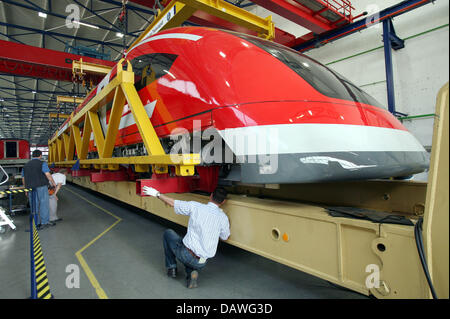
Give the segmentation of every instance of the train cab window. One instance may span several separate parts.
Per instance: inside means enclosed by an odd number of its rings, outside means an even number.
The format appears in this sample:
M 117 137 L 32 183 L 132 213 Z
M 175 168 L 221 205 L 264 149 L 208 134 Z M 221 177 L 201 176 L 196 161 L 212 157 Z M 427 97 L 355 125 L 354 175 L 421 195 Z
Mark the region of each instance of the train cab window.
M 386 109 L 386 107 L 377 101 L 367 93 L 362 90 L 339 74 L 320 63 L 296 51 L 278 44 L 252 36 L 244 35 L 235 32 L 225 31 L 235 35 L 259 47 L 273 56 L 290 68 L 300 76 L 318 91 L 323 94 L 330 97 L 358 102 L 368 104 Z
M 152 83 L 152 82 L 169 73 L 170 68 L 177 57 L 177 55 L 170 54 L 164 53 L 154 53 L 140 56 L 135 58 L 131 61 L 136 78 L 135 79 L 135 86 L 138 91 L 143 88 Z
M 5 158 L 18 158 L 18 145 L 17 141 L 6 141 L 5 144 L 5 155 L 4 153 Z

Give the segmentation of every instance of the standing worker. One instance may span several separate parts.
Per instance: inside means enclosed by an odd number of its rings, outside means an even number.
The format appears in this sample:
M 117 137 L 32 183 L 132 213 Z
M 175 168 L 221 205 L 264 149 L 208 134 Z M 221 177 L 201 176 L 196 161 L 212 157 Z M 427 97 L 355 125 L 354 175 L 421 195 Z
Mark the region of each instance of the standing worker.
M 22 173 L 22 179 L 23 183 L 26 188 L 32 188 L 36 195 L 35 208 L 38 213 L 39 211 L 40 221 L 38 227 L 44 228 L 55 225 L 55 223 L 49 221 L 49 204 L 48 183 L 55 187 L 57 187 L 50 173 L 49 167 L 45 161 L 42 161 L 42 152 L 39 150 L 34 150 L 32 154 L 32 158 L 24 167 Z M 29 194 L 30 205 L 33 205 L 33 196 Z
M 56 187 L 49 190 L 49 206 L 50 222 L 57 222 L 62 220 L 62 218 L 59 218 L 57 215 L 58 199 L 57 194 L 63 185 L 66 185 L 66 177 L 67 171 L 65 170 L 60 170 L 60 171 L 52 174 L 52 177 L 56 184 Z
M 175 200 L 167 196 L 162 194 L 154 188 L 145 186 L 143 189 L 144 194 L 156 197 L 172 207 L 174 207 L 175 214 L 185 215 L 189 216 L 187 233 L 183 239 L 172 229 L 165 230 L 163 238 L 163 242 L 165 254 L 165 264 L 168 276 L 176 279 L 177 271 L 177 267 L 176 258 L 185 266 L 187 285 L 188 289 L 197 287 L 198 271 L 203 268 L 206 264 L 207 259 L 214 257 L 217 249 L 219 238 L 226 241 L 230 235 L 230 228 L 229 221 L 227 216 L 220 207 L 226 202 L 227 191 L 219 187 L 212 193 L 208 204 L 203 204 L 193 201 L 185 201 Z

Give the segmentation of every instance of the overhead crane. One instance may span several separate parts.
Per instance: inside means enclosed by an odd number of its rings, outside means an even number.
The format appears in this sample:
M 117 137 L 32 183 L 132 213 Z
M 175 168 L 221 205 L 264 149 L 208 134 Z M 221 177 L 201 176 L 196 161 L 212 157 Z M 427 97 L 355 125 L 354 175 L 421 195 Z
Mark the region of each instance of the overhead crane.
M 0 40 L 0 46 L 2 49 L 0 53 L 0 72 L 3 73 L 45 79 L 71 82 L 73 78 L 72 61 L 79 61 L 84 59 L 84 63 L 93 63 L 99 67 L 111 67 L 115 65 L 115 62 L 86 57 L 59 51 L 46 49 L 8 41 Z M 92 73 L 87 76 L 85 80 L 91 80 L 96 84 L 101 80 L 102 76 L 98 74 Z
M 227 242 L 231 244 L 361 293 L 374 295 L 379 298 L 431 298 L 430 290 L 417 253 L 413 226 L 376 223 L 367 220 L 333 217 L 327 211 L 327 206 L 348 206 L 383 211 L 406 217 L 415 223 L 422 216 L 424 225 L 425 250 L 432 279 L 439 297 L 448 297 L 448 198 L 443 192 L 448 189 L 448 174 L 438 174 L 448 168 L 448 115 L 448 85 L 440 91 L 437 102 L 429 183 L 397 181 L 375 181 L 327 184 L 287 185 L 240 185 L 229 187 L 230 198 L 224 208 L 231 222 L 232 234 Z M 185 226 L 188 220 L 185 216 L 174 215 L 172 210 L 153 198 L 142 197 L 140 191 L 146 180 L 137 181 L 127 180 L 128 175 L 119 169 L 119 164 L 134 164 L 137 172 L 148 171 L 150 164 L 155 175 L 168 172 L 168 166 L 176 166 L 177 182 L 191 178 L 199 161 L 199 154 L 182 154 L 176 161 L 165 154 L 133 86 L 134 76 L 131 65 L 124 59 L 117 64 L 117 77 L 103 88 L 98 96 L 70 115 L 62 129 L 49 140 L 49 163 L 61 167 L 80 166 L 79 170 L 72 170 L 68 180 Z M 222 1 L 207 1 L 179 0 L 166 7 L 137 41 L 158 31 L 180 24 L 200 8 L 244 26 L 266 39 L 275 39 L 277 33 L 270 18 L 262 19 L 258 17 L 249 23 L 250 14 L 244 17 L 236 9 L 236 16 L 231 17 Z M 149 155 L 134 157 L 112 157 L 112 149 L 122 108 L 126 100 L 130 106 Z M 113 106 L 106 136 L 102 134 L 96 111 L 107 102 L 112 100 Z M 172 195 L 177 199 L 206 202 L 209 197 L 199 194 L 184 192 Z M 98 159 L 87 159 L 87 148 L 92 131 L 98 154 Z M 370 274 L 367 270 L 370 265 L 377 266 L 379 278 L 378 284 L 368 286 L 367 279 Z M 178 13 L 159 29 L 155 29 L 173 7 Z M 78 125 L 84 123 L 85 132 L 81 136 Z M 127 66 L 126 70 L 121 66 L 124 62 Z

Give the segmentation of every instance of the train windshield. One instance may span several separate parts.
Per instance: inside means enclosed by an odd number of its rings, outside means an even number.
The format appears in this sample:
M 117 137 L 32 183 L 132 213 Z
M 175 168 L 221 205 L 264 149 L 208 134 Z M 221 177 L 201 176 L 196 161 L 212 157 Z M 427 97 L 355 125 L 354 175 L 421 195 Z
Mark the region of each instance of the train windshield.
M 177 55 L 162 53 L 153 53 L 140 56 L 135 58 L 131 61 L 136 78 L 135 81 L 135 85 L 138 91 L 149 84 L 163 76 L 169 73 L 170 68 L 177 57 Z
M 255 37 L 233 32 L 229 32 L 255 45 L 269 53 L 294 71 L 318 91 L 327 96 L 334 98 L 353 101 L 380 107 L 385 109 L 387 108 L 367 93 L 362 90 L 341 75 L 318 62 L 298 52 L 281 45 Z

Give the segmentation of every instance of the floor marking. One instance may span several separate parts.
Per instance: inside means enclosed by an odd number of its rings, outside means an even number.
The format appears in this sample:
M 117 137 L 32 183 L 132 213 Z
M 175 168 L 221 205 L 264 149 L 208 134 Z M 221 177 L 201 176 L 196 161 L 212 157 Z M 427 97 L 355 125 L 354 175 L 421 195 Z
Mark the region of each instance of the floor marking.
M 31 275 L 32 277 L 32 289 L 34 291 L 31 298 L 44 299 L 48 299 L 53 298 L 50 289 L 44 259 L 42 248 L 40 242 L 38 231 L 34 222 L 34 218 L 30 220 L 31 225 L 30 229 L 33 233 L 33 238 L 32 259 L 31 259 L 34 265 Z
M 87 199 L 81 195 L 73 191 L 68 188 L 65 189 L 74 194 L 90 204 L 108 214 L 117 219 L 113 224 L 83 247 L 75 253 L 76 256 L 88 278 L 100 299 L 108 299 L 108 297 L 100 285 L 86 261 L 82 256 L 82 252 L 85 250 L 114 227 L 122 220 L 120 217 L 118 217 L 109 211 Z

